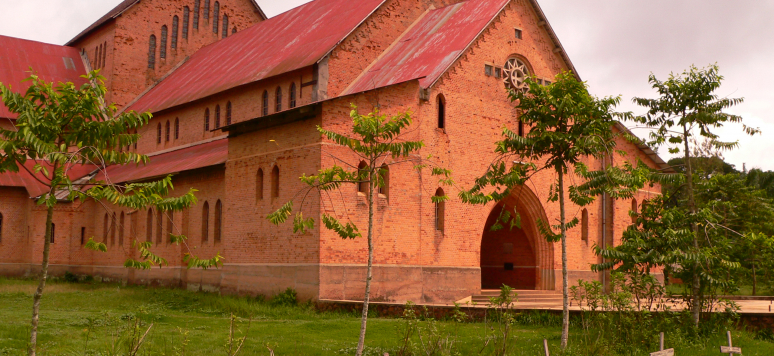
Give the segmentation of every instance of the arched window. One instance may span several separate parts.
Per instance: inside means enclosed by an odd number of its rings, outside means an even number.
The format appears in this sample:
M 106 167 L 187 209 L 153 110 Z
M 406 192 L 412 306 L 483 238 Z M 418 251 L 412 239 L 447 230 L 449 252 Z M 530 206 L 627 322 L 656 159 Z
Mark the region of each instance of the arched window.
M 276 99 L 275 112 L 279 112 L 282 111 L 282 92 L 281 87 L 277 87 L 275 95 L 276 95 Z
M 588 242 L 589 230 L 589 219 L 588 212 L 587 208 L 582 210 L 581 225 L 581 236 L 582 240 Z
M 435 226 L 436 230 L 443 231 L 445 223 L 445 201 L 439 201 L 435 203 Z M 441 197 L 445 196 L 444 191 L 440 188 L 438 188 L 435 194 L 436 197 Z
M 388 197 L 389 195 L 389 168 L 387 164 L 383 164 L 380 168 L 379 174 L 381 178 L 381 183 L 379 187 L 379 194 L 384 195 L 382 196 Z
M 518 132 L 518 136 L 523 137 L 525 136 L 525 128 L 524 123 L 520 120 L 518 120 L 518 129 L 517 127 Z
M 148 242 L 152 242 L 153 238 L 153 211 L 152 209 L 148 209 L 147 215 L 146 226 L 146 241 Z
M 213 33 L 218 34 L 219 16 L 219 2 L 215 0 L 213 8 Z
M 228 101 L 226 107 L 226 125 L 230 125 L 232 120 L 232 105 L 230 101 Z
M 209 14 L 210 4 L 210 0 L 204 0 L 204 7 L 203 16 L 205 20 L 209 20 Z
M 365 181 L 369 178 L 366 175 L 366 171 L 368 168 L 366 161 L 361 161 L 358 166 L 359 177 L 359 181 L 357 184 L 358 188 L 358 192 L 366 194 L 368 193 L 369 182 Z
M 198 29 L 199 27 L 200 6 L 200 4 L 201 0 L 195 0 L 194 3 L 193 25 L 193 29 Z
M 234 27 L 232 29 L 232 34 L 235 34 L 237 31 L 237 29 L 238 28 Z
M 177 15 L 176 14 L 173 18 L 172 24 L 171 49 L 176 49 L 177 47 L 178 33 L 179 23 L 179 19 Z
M 636 221 L 638 213 L 638 204 L 637 199 L 632 199 L 631 211 L 633 212 L 632 219 L 632 223 L 636 223 Z
M 437 127 L 443 129 L 445 128 L 446 108 L 446 102 L 444 97 L 441 93 L 437 97 Z
M 175 139 L 179 139 L 179 118 L 176 118 L 175 120 L 174 133 L 174 137 Z
M 157 128 L 157 144 L 160 144 L 162 141 L 162 128 L 161 123 L 158 123 Z
M 104 215 L 103 224 L 103 243 L 106 244 L 108 243 L 109 225 L 109 216 L 107 213 Z
M 264 194 L 263 196 L 264 184 L 264 174 L 262 169 L 258 169 L 256 176 L 256 201 L 258 201 L 263 200 Z
M 84 245 L 85 243 L 86 229 L 85 227 L 81 227 L 80 242 L 81 245 Z
M 117 231 L 116 222 L 116 215 L 114 212 L 111 216 L 111 237 L 110 242 L 111 246 L 114 246 L 116 242 L 116 229 Z
M 53 222 L 51 225 L 51 230 L 50 243 L 53 244 L 55 243 L 56 231 L 56 226 Z
M 167 119 L 165 127 L 165 141 L 168 142 L 170 141 L 170 123 Z
M 216 105 L 215 110 L 215 127 L 216 129 L 220 128 L 220 109 L 219 105 Z
M 99 57 L 100 59 L 99 52 L 99 46 L 96 46 L 94 50 L 94 55 L 92 63 L 91 63 L 93 67 L 92 69 L 97 69 L 99 64 Z
M 103 50 L 102 55 L 102 60 L 101 67 L 104 67 L 106 64 L 106 58 L 107 46 L 107 42 L 104 42 Z
M 278 166 L 275 165 L 272 171 L 271 176 L 271 197 L 274 198 L 278 198 L 279 196 L 279 186 L 280 188 L 279 179 L 279 170 Z
M 208 202 L 205 202 L 203 206 L 202 213 L 202 228 L 201 233 L 202 239 L 202 243 L 206 243 L 208 241 L 209 225 L 209 207 Z
M 174 213 L 173 211 L 169 211 L 166 215 L 167 215 L 167 231 L 166 229 L 167 237 L 167 243 L 171 243 L 173 231 L 174 219 Z
M 268 91 L 265 90 L 262 97 L 262 114 L 263 116 L 267 116 L 268 115 L 269 107 L 268 108 L 269 102 L 269 96 Z
M 210 121 L 210 113 L 209 108 L 207 108 L 205 109 L 204 120 L 204 131 L 207 132 L 209 131 Z
M 220 200 L 218 200 L 215 207 L 214 226 L 214 243 L 221 243 L 222 233 L 222 204 Z
M 2 243 L 2 239 L 3 223 L 3 216 L 1 212 L 0 215 L 0 243 Z
M 190 8 L 187 6 L 184 7 L 183 15 L 183 19 L 182 38 L 184 39 L 188 39 L 190 12 Z
M 161 245 L 163 240 L 162 240 L 164 224 L 163 223 L 163 213 L 161 209 L 157 209 L 156 214 L 156 245 Z
M 295 83 L 291 83 L 290 89 L 289 92 L 289 108 L 295 108 L 296 106 L 296 88 Z
M 137 147 L 138 144 L 136 140 L 134 143 L 134 148 L 136 151 Z M 137 130 L 134 130 L 134 134 L 137 135 Z M 138 140 L 139 142 L 139 137 Z
M 123 246 L 124 233 L 125 227 L 125 216 L 123 211 L 120 216 L 119 224 L 118 237 L 118 244 L 119 246 Z
M 101 68 L 102 63 L 101 61 L 103 50 L 103 46 L 101 43 L 98 47 L 97 56 L 97 69 Z
M 228 35 L 228 26 L 229 28 L 228 21 L 228 16 L 224 14 L 223 17 L 222 34 L 222 38 L 226 38 Z
M 167 39 L 168 33 L 168 29 L 166 25 L 163 25 L 161 29 L 161 33 L 160 52 L 160 58 L 165 60 L 166 56 Z
M 156 39 L 155 35 L 151 35 L 149 41 L 148 67 L 150 69 L 155 69 Z

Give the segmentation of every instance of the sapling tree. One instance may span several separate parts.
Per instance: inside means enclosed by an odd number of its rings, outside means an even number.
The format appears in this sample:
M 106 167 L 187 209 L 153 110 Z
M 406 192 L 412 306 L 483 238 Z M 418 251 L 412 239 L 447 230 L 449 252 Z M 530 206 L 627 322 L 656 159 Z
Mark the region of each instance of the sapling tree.
M 54 208 L 59 204 L 90 200 L 135 209 L 150 207 L 163 211 L 183 210 L 196 203 L 193 189 L 178 197 L 168 197 L 173 187 L 170 176 L 158 181 L 127 184 L 111 184 L 106 182 L 76 180 L 67 173 L 76 165 L 93 165 L 96 170 L 104 170 L 110 165 L 141 164 L 148 162 L 147 156 L 119 149 L 137 142 L 139 135 L 127 133 L 148 123 L 152 115 L 128 112 L 117 115 L 115 106 L 105 104 L 103 99 L 106 92 L 102 77 L 95 71 L 83 76 L 89 81 L 78 88 L 72 82 L 55 84 L 47 82 L 34 74 L 27 79 L 32 85 L 23 93 L 13 92 L 10 87 L 0 83 L 0 96 L 10 112 L 17 114 L 16 126 L 10 129 L 0 128 L 0 173 L 24 171 L 46 188 L 46 192 L 37 198 L 37 204 L 46 207 L 45 235 L 43 239 L 43 253 L 39 284 L 34 294 L 28 355 L 36 355 L 40 303 L 47 280 Z M 140 251 L 140 260 L 130 259 L 124 264 L 128 267 L 147 268 L 167 262 L 150 250 L 151 242 L 135 243 Z M 220 255 L 205 261 L 189 254 L 188 259 L 189 266 L 206 268 L 218 266 Z M 107 247 L 90 239 L 86 247 L 106 252 Z M 184 241 L 185 236 L 173 236 L 176 242 Z
M 374 225 L 375 199 L 377 188 L 385 186 L 382 166 L 410 163 L 409 156 L 418 152 L 425 144 L 421 141 L 401 140 L 401 133 L 411 125 L 412 121 L 410 114 L 404 113 L 389 117 L 377 110 L 362 116 L 354 105 L 350 115 L 352 122 L 352 133 L 341 133 L 330 131 L 318 126 L 317 129 L 324 138 L 339 146 L 346 148 L 358 159 L 367 162 L 364 167 L 357 162 L 347 162 L 347 158 L 337 157 L 336 162 L 342 162 L 343 166 L 338 164 L 322 169 L 315 175 L 304 175 L 299 179 L 308 187 L 300 194 L 305 196 L 312 191 L 324 192 L 341 189 L 345 185 L 367 185 L 366 193 L 368 210 L 368 223 L 366 232 L 368 249 L 367 266 L 360 332 L 356 355 L 361 356 L 364 348 L 372 275 L 372 267 L 374 256 Z M 335 232 L 343 239 L 353 239 L 363 237 L 360 228 L 351 221 L 343 221 L 334 215 L 323 212 L 321 219 L 326 228 Z M 272 224 L 283 224 L 293 213 L 294 202 L 291 200 L 267 217 Z M 293 219 L 293 231 L 302 233 L 314 227 L 315 221 L 313 217 L 306 217 L 298 210 Z M 432 174 L 447 176 L 449 172 L 435 167 Z M 432 198 L 435 203 L 448 198 L 445 196 Z
M 497 157 L 485 174 L 476 180 L 472 188 L 459 194 L 463 202 L 474 204 L 486 204 L 500 201 L 509 195 L 512 188 L 525 182 L 538 172 L 547 171 L 543 174 L 554 174 L 555 180 L 550 187 L 548 201 L 558 202 L 560 215 L 557 224 L 551 225 L 546 221 L 538 221 L 539 232 L 550 242 L 561 241 L 563 310 L 563 320 L 561 342 L 562 349 L 567 346 L 569 327 L 567 260 L 566 246 L 567 231 L 580 223 L 577 217 L 567 221 L 567 196 L 576 206 L 584 206 L 592 203 L 597 195 L 604 191 L 621 198 L 631 196 L 647 179 L 642 167 L 629 167 L 639 175 L 628 175 L 614 167 L 601 171 L 590 171 L 584 161 L 594 157 L 599 158 L 612 155 L 615 151 L 614 118 L 626 114 L 617 114 L 613 110 L 620 101 L 619 97 L 596 98 L 588 93 L 586 84 L 575 79 L 573 73 L 565 72 L 556 76 L 554 83 L 545 86 L 538 84 L 534 77 L 524 80 L 529 87 L 528 91 L 510 91 L 509 96 L 518 111 L 518 120 L 530 129 L 523 136 L 507 127 L 503 129 L 502 141 L 497 142 L 495 152 Z M 500 217 L 501 221 L 518 224 L 520 220 L 509 213 Z M 571 174 L 575 184 L 568 184 L 567 179 Z

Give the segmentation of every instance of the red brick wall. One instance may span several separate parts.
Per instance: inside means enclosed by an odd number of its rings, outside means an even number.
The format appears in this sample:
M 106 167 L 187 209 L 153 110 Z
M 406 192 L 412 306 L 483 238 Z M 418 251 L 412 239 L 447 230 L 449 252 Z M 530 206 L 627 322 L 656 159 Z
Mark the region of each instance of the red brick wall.
M 29 196 L 24 188 L 12 188 L 2 187 L 0 190 L 0 214 L 2 214 L 2 234 L 0 242 L 0 263 L 14 263 L 27 262 L 29 259 L 29 244 L 27 230 L 28 226 L 29 210 L 32 205 Z

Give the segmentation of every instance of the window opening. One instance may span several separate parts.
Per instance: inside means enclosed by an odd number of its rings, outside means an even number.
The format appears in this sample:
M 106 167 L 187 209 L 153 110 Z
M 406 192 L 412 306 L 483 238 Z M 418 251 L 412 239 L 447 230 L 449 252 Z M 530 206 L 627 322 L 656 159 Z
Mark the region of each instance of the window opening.
M 101 67 L 104 68 L 106 64 L 106 58 L 107 46 L 107 42 L 104 42 L 104 45 L 102 55 L 102 60 Z
M 224 14 L 223 16 L 223 20 L 222 37 L 224 39 L 228 37 L 228 26 L 229 28 L 228 21 L 228 16 Z
M 258 201 L 263 200 L 264 196 L 263 192 L 264 190 L 264 174 L 262 169 L 258 169 L 256 176 L 256 201 Z
M 172 24 L 171 49 L 176 49 L 177 47 L 178 33 L 179 23 L 179 19 L 177 15 L 176 14 L 173 18 Z
M 163 230 L 164 226 L 163 222 L 163 212 L 161 209 L 157 209 L 156 214 L 156 245 L 161 245 L 162 243 Z
M 168 142 L 170 141 L 170 123 L 167 119 L 165 127 L 165 141 Z
M 489 65 L 485 65 L 485 75 L 488 76 L 493 76 L 493 66 Z
M 445 115 L 446 111 L 445 102 L 445 97 L 441 94 L 440 93 L 437 97 L 438 123 L 438 128 L 444 129 L 445 127 Z
M 155 35 L 151 35 L 149 41 L 148 67 L 150 69 L 155 69 L 155 59 L 156 43 L 156 39 Z
M 232 29 L 232 34 L 235 34 L 237 31 L 237 29 L 238 28 L 234 27 Z
M 80 240 L 81 245 L 84 245 L 85 243 L 86 229 L 85 227 L 81 227 L 81 231 Z
M 208 241 L 209 223 L 209 207 L 208 202 L 205 202 L 203 206 L 202 213 L 202 229 L 201 233 L 202 237 L 202 243 L 206 243 Z
M 209 14 L 210 4 L 210 0 L 205 0 L 204 3 L 204 7 L 203 16 L 205 20 L 209 20 Z
M 262 115 L 267 117 L 269 108 L 268 109 L 269 102 L 269 98 L 268 91 L 264 91 L 262 99 Z
M 167 215 L 167 228 L 166 232 L 167 234 L 167 238 L 166 240 L 168 244 L 173 242 L 172 241 L 173 228 L 174 218 L 174 213 L 173 211 L 169 211 L 166 215 Z
M 436 230 L 443 231 L 445 223 L 445 201 L 439 201 L 435 203 L 435 226 Z M 440 188 L 438 188 L 435 194 L 436 197 L 441 197 L 445 196 L 444 191 Z
M 194 5 L 193 24 L 193 29 L 198 29 L 199 27 L 200 6 L 200 1 L 202 0 L 195 0 Z
M 289 108 L 294 108 L 296 105 L 296 88 L 295 83 L 291 83 L 290 89 L 289 92 Z
M 119 224 L 118 229 L 118 245 L 123 247 L 125 217 L 124 212 L 122 212 L 120 216 Z
M 166 25 L 163 25 L 161 29 L 160 58 L 165 60 L 166 56 L 167 39 L 168 33 L 168 29 Z
M 50 243 L 53 244 L 55 243 L 56 231 L 56 226 L 53 222 L 51 225 L 51 232 Z
M 157 128 L 157 144 L 160 144 L 162 141 L 162 128 L 161 123 L 158 123 Z
M 215 0 L 213 8 L 213 18 L 212 16 L 213 24 L 213 32 L 214 34 L 218 34 L 219 11 L 219 2 Z
M 387 164 L 383 164 L 380 168 L 380 172 L 381 183 L 379 187 L 379 194 L 383 195 L 386 197 L 390 196 L 389 195 L 389 168 Z
M 226 125 L 230 125 L 232 120 L 232 105 L 230 101 L 228 101 L 226 107 Z
M 153 213 L 152 209 L 148 209 L 146 223 L 146 241 L 148 242 L 152 242 L 153 228 Z
M 358 179 L 358 192 L 360 193 L 367 194 L 369 185 L 367 174 L 368 167 L 366 161 L 361 161 L 358 166 L 358 170 L 359 174 Z
M 222 204 L 220 200 L 216 201 L 214 221 L 215 225 L 214 236 L 214 243 L 221 243 L 222 233 Z
M 209 119 L 210 115 L 209 108 L 207 108 L 205 109 L 204 122 L 204 131 L 207 132 L 209 131 L 210 117 Z
M 589 221 L 588 210 L 583 208 L 582 212 L 581 225 L 581 239 L 584 241 L 588 242 L 589 228 Z
M 216 129 L 220 128 L 220 109 L 219 105 L 216 105 L 215 110 L 215 127 Z
M 276 92 L 276 101 L 275 112 L 280 112 L 282 109 L 282 92 L 281 87 L 277 87 Z
M 111 246 L 114 246 L 116 242 L 116 229 L 117 231 L 116 222 L 116 215 L 114 212 L 111 216 L 111 237 L 110 242 Z
M 108 231 L 109 226 L 108 223 L 109 217 L 107 213 L 104 215 L 103 224 L 103 237 L 102 242 L 106 244 L 107 244 L 108 240 L 109 229 Z
M 190 18 L 190 10 L 188 6 L 185 6 L 184 9 L 183 15 L 183 19 L 182 38 L 184 39 L 188 39 L 189 24 Z
M 523 35 L 523 34 L 522 30 L 517 28 L 516 30 L 515 28 L 515 38 L 518 39 L 522 39 Z
M 495 78 L 502 78 L 502 69 L 498 67 L 496 67 L 494 71 L 495 75 L 494 73 Z
M 179 118 L 177 118 L 175 119 L 174 134 L 174 139 L 179 139 Z
M 632 203 L 631 210 L 633 214 L 632 215 L 632 223 L 636 223 L 636 221 L 638 213 L 638 204 L 637 199 L 632 199 Z
M 279 181 L 279 170 L 278 166 L 275 165 L 272 171 L 271 178 L 271 197 L 274 198 L 278 198 L 279 196 L 279 190 L 280 186 Z
M 523 61 L 517 58 L 511 58 L 506 63 L 503 70 L 504 72 L 504 82 L 507 88 L 526 93 L 529 88 L 524 82 L 526 78 L 530 75 L 528 67 Z

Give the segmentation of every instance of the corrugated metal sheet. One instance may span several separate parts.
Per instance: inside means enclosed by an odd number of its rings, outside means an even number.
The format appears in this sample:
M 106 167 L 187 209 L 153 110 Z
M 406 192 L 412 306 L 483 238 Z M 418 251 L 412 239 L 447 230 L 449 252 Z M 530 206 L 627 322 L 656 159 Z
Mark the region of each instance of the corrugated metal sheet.
M 415 79 L 420 79 L 420 86 L 426 88 L 436 81 L 506 5 L 509 0 L 471 0 L 430 11 L 415 23 L 412 28 L 396 41 L 386 53 L 379 59 L 346 90 L 343 95 L 351 94 L 382 87 Z
M 222 138 L 214 141 L 183 148 L 151 156 L 148 165 L 134 165 L 112 166 L 107 168 L 106 172 L 101 172 L 94 178 L 98 181 L 107 181 L 113 183 L 131 182 L 151 178 L 164 176 L 171 174 L 225 163 L 228 157 L 228 138 Z
M 47 192 L 48 188 L 25 170 L 20 167 L 19 172 L 7 172 L 0 174 L 0 186 L 7 187 L 21 187 L 26 189 L 30 197 L 37 197 Z M 73 180 L 86 176 L 95 170 L 97 166 L 91 165 L 86 165 L 76 164 L 68 167 L 68 176 Z M 30 172 L 34 172 L 35 161 L 28 161 L 24 164 Z M 36 175 L 43 181 L 47 181 L 41 172 Z M 45 162 L 42 164 L 50 171 L 53 167 Z
M 6 85 L 10 85 L 15 92 L 21 93 L 29 89 L 30 83 L 21 81 L 30 76 L 30 67 L 41 77 L 47 81 L 56 83 L 61 82 L 72 82 L 79 86 L 87 81 L 79 76 L 86 74 L 86 70 L 78 50 L 74 48 L 4 36 L 0 36 L 0 82 Z M 16 118 L 15 114 L 10 113 L 6 107 L 0 103 L 0 118 Z
M 358 0 L 355 4 L 350 0 L 315 0 L 253 26 L 199 50 L 183 65 L 130 106 L 129 110 L 156 112 L 206 97 L 232 88 L 291 71 L 313 65 L 380 6 L 384 0 Z

